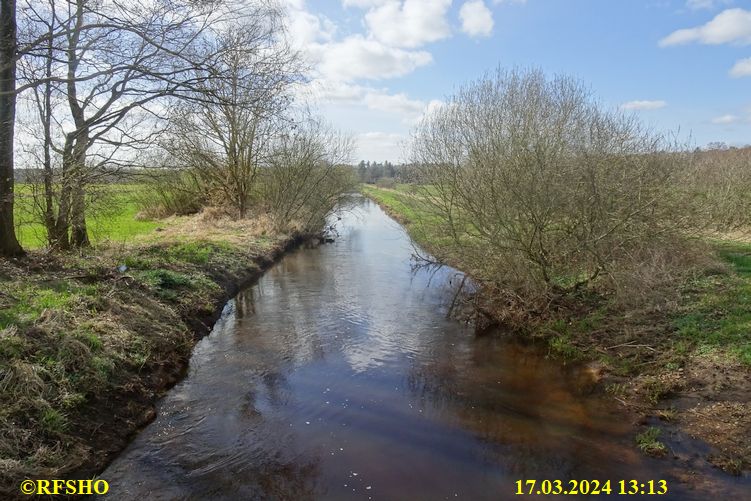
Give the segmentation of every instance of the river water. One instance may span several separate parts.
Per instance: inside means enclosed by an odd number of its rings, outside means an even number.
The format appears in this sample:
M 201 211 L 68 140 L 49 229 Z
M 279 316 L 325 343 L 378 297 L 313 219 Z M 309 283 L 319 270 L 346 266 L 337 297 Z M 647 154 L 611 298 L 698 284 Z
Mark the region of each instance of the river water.
M 581 372 L 545 358 L 545 351 L 495 336 L 475 337 L 471 328 L 445 317 L 458 279 L 454 270 L 413 270 L 413 246 L 403 229 L 366 198 L 337 224 L 341 235 L 334 244 L 291 252 L 256 284 L 228 302 L 212 333 L 196 345 L 187 377 L 160 401 L 156 420 L 145 428 L 101 476 L 110 483 L 110 499 L 194 499 L 217 500 L 263 499 L 498 500 L 529 497 L 515 496 L 517 480 L 562 480 L 565 489 L 570 479 L 611 481 L 614 498 L 635 498 L 616 495 L 620 480 L 667 480 L 669 493 L 660 499 L 705 499 L 707 494 L 692 491 L 672 478 L 668 461 L 645 458 L 634 449 L 632 428 L 610 401 L 588 395 Z

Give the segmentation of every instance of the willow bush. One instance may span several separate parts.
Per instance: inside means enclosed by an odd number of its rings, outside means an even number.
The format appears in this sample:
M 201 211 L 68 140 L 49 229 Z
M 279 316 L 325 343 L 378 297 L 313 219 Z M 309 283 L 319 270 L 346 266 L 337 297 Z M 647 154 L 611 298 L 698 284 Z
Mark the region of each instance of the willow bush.
M 651 262 L 677 270 L 675 255 L 689 248 L 688 237 L 695 228 L 695 215 L 701 212 L 692 206 L 687 188 L 692 171 L 692 156 L 661 136 L 641 126 L 635 117 L 603 108 L 580 82 L 564 76 L 547 77 L 538 70 L 498 70 L 459 89 L 441 108 L 425 117 L 414 132 L 412 152 L 423 186 L 420 197 L 435 232 L 444 235 L 433 250 L 443 259 L 459 258 L 475 278 L 498 289 L 517 302 L 536 307 L 546 304 L 552 295 L 565 295 L 596 284 L 617 289 L 631 271 Z
M 354 170 L 346 164 L 351 151 L 351 144 L 348 139 L 330 130 L 315 120 L 310 119 L 301 122 L 292 130 L 278 139 L 272 147 L 268 165 L 259 172 L 259 202 L 270 216 L 274 226 L 283 231 L 291 228 L 308 233 L 320 231 L 323 227 L 327 217 L 336 210 L 346 208 L 349 194 L 356 190 L 357 181 Z

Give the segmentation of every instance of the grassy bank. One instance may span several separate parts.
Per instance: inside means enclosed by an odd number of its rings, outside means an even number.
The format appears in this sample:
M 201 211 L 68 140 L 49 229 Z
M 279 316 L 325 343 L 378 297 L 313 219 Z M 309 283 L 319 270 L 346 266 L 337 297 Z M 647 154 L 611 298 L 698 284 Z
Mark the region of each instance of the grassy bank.
M 562 308 L 522 333 L 547 344 L 551 355 L 569 362 L 588 363 L 601 382 L 599 389 L 614 399 L 639 426 L 635 430 L 635 445 L 654 455 L 667 454 L 671 441 L 687 435 L 707 442 L 712 448 L 706 459 L 732 474 L 751 469 L 751 374 L 751 244 L 729 240 L 715 240 L 710 242 L 706 269 L 702 273 L 659 290 L 644 292 L 659 296 L 659 300 L 623 302 L 600 296 L 586 298 L 574 307 Z M 404 225 L 416 241 L 429 252 L 442 246 L 444 237 L 436 232 L 430 218 L 421 205 L 420 194 L 410 185 L 398 185 L 391 189 L 365 185 L 361 190 Z M 452 254 L 449 264 L 471 273 L 459 254 Z M 658 433 L 663 426 L 665 433 Z
M 155 399 L 179 379 L 187 364 L 194 342 L 209 330 L 225 300 L 255 278 L 285 250 L 301 240 L 297 235 L 272 234 L 262 221 L 232 221 L 208 219 L 200 216 L 175 218 L 154 224 L 157 231 L 146 233 L 126 244 L 113 243 L 82 254 L 52 255 L 37 251 L 20 261 L 0 261 L 0 498 L 11 499 L 18 496 L 18 485 L 23 478 L 85 478 L 95 474 L 126 445 L 132 433 L 152 419 Z

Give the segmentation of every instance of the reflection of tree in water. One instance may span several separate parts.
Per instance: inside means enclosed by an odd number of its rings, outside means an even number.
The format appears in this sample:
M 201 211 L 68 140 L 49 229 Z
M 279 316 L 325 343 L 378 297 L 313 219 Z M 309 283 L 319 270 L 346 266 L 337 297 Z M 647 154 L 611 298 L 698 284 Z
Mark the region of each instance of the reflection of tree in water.
M 277 464 L 270 468 L 264 468 L 259 472 L 259 478 L 258 482 L 260 486 L 259 499 L 286 499 L 295 500 L 314 499 L 317 488 L 317 479 L 320 474 L 320 468 L 315 462 L 300 464 Z
M 621 426 L 609 420 L 609 416 L 577 393 L 574 384 L 575 374 L 545 359 L 544 354 L 534 347 L 490 339 L 469 337 L 455 342 L 437 342 L 429 358 L 415 360 L 408 377 L 408 387 L 415 401 L 437 420 L 464 432 L 470 432 L 489 446 L 484 450 L 490 463 L 502 465 L 508 472 L 549 474 L 553 472 L 567 473 L 586 463 L 589 470 L 595 470 L 608 463 L 617 445 L 611 437 L 620 433 Z
M 189 470 L 185 479 L 186 491 L 191 493 L 191 498 L 220 499 L 314 499 L 318 490 L 318 480 L 320 473 L 319 457 L 304 458 L 299 456 L 284 457 L 281 452 L 290 444 L 280 441 L 275 444 L 277 452 L 260 447 L 251 449 L 243 448 L 236 450 L 228 450 L 226 460 L 212 458 L 212 464 L 223 463 L 222 467 L 208 472 Z M 249 464 L 240 464 L 233 461 L 239 453 L 243 459 L 254 458 Z
M 451 291 L 445 298 L 449 301 L 444 305 L 447 309 L 445 317 L 470 322 L 475 313 L 470 303 L 477 291 L 477 284 L 466 274 L 440 262 L 427 255 L 413 243 L 413 252 L 410 263 L 411 276 L 413 281 L 418 278 L 426 282 L 426 287 L 433 286 Z M 438 283 L 434 284 L 435 279 Z
M 247 365 L 256 369 L 273 371 L 286 368 L 292 370 L 294 364 L 324 359 L 326 354 L 319 330 L 310 326 L 321 316 L 320 304 L 303 288 L 295 281 L 296 274 L 291 271 L 302 267 L 299 261 L 308 257 L 306 253 L 289 254 L 279 266 L 286 268 L 281 272 L 275 267 L 267 273 L 271 274 L 278 273 L 271 282 L 262 281 L 238 294 L 234 301 L 234 322 L 230 327 L 237 345 L 237 351 L 248 354 Z M 263 347 L 262 351 L 257 350 L 259 346 Z
M 257 416 L 262 417 L 264 410 L 276 410 L 284 406 L 289 402 L 291 390 L 285 375 L 280 372 L 269 372 L 261 375 L 256 382 L 256 386 L 251 383 L 251 389 L 245 394 L 243 404 L 241 408 L 246 416 Z
M 183 488 L 193 496 L 208 499 L 315 499 L 320 473 L 320 458 L 313 454 L 300 453 L 300 444 L 305 442 L 293 429 L 278 421 L 292 397 L 293 390 L 288 379 L 295 366 L 294 360 L 300 357 L 306 360 L 318 356 L 317 340 L 308 338 L 297 326 L 296 317 L 308 315 L 303 305 L 297 304 L 294 295 L 285 293 L 286 284 L 264 289 L 260 283 L 240 293 L 234 300 L 234 319 L 228 323 L 225 338 L 232 343 L 228 351 L 234 357 L 223 359 L 223 377 L 232 377 L 232 385 L 227 387 L 228 392 L 215 408 L 200 411 L 210 415 L 194 429 L 188 431 L 173 444 L 173 448 L 183 450 L 178 457 L 169 459 L 184 475 L 172 475 L 179 478 L 185 476 Z M 280 307 L 289 324 L 283 324 L 264 307 L 272 301 Z M 296 307 L 296 313 L 288 315 L 285 306 Z
M 235 299 L 235 315 L 238 320 L 244 318 L 253 316 L 256 314 L 255 307 L 255 300 L 254 293 L 255 287 L 251 287 L 246 289 L 238 294 Z

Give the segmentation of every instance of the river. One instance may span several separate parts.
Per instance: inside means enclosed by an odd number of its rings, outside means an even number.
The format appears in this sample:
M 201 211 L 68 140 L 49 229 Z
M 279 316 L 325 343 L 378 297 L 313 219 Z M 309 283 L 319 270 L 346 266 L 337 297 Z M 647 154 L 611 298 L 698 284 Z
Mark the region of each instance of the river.
M 611 481 L 614 498 L 635 498 L 617 495 L 620 480 L 666 480 L 670 492 L 659 499 L 704 499 L 671 476 L 670 461 L 646 458 L 635 449 L 632 424 L 622 418 L 613 401 L 590 395 L 579 370 L 548 359 L 544 350 L 492 335 L 478 338 L 468 326 L 445 317 L 459 276 L 453 269 L 413 269 L 411 241 L 403 229 L 366 198 L 337 224 L 341 236 L 333 244 L 292 252 L 253 285 L 228 303 L 212 332 L 196 345 L 187 376 L 158 403 L 156 420 L 145 428 L 101 476 L 110 483 L 110 499 L 194 499 L 217 500 L 262 499 L 494 500 L 530 497 L 515 495 L 518 480 L 550 480 L 561 479 L 566 490 L 570 479 Z

